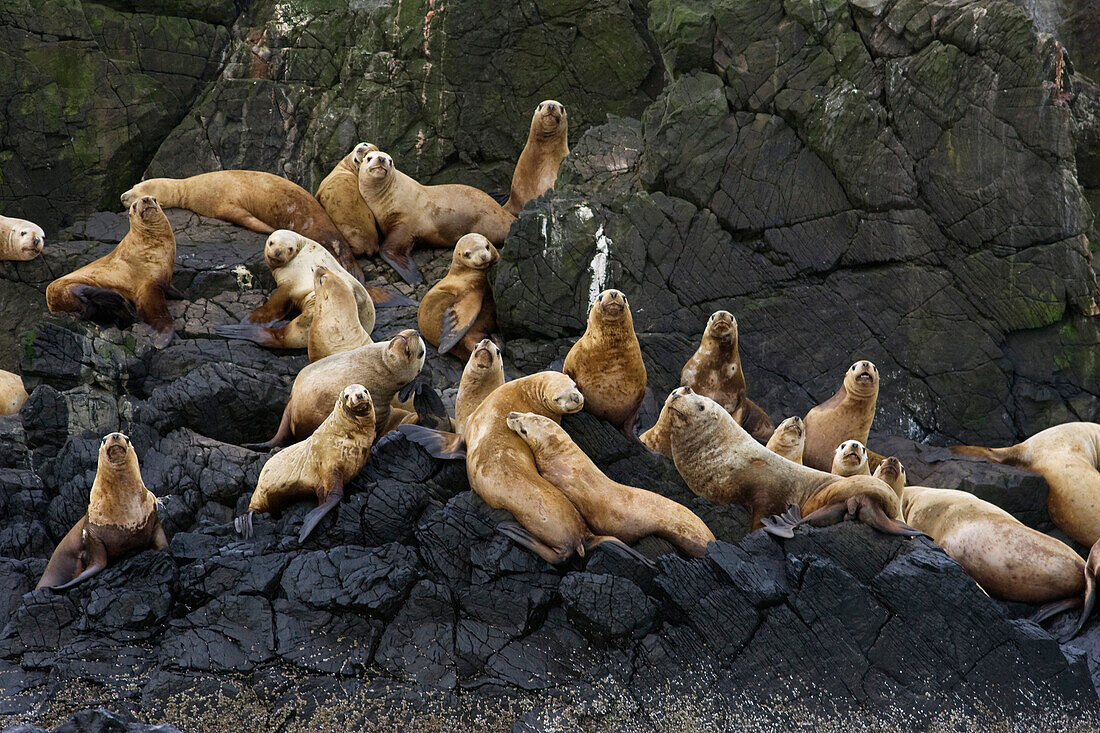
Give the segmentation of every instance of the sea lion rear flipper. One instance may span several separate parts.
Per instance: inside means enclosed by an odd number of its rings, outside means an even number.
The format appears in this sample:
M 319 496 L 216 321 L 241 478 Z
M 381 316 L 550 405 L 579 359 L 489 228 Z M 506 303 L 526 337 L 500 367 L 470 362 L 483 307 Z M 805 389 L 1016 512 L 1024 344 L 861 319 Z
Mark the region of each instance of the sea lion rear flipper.
M 249 510 L 245 514 L 235 518 L 234 525 L 235 530 L 245 539 L 251 538 L 253 534 L 253 511 Z
M 484 296 L 478 291 L 468 291 L 445 310 L 442 316 L 441 332 L 438 350 L 441 354 L 446 353 L 459 343 L 480 315 Z
M 1096 605 L 1098 592 L 1097 571 L 1100 566 L 1100 540 L 1098 540 L 1091 549 L 1085 570 L 1086 584 L 1086 590 L 1081 614 L 1073 629 L 1062 639 L 1063 643 L 1073 638 L 1081 631 Z
M 416 390 L 413 405 L 421 425 L 431 428 L 438 429 L 450 428 L 451 423 L 444 404 L 437 390 L 425 382 L 420 388 Z
M 267 348 L 290 349 L 303 348 L 307 346 L 309 329 L 313 319 L 313 311 L 307 310 L 280 328 L 273 328 L 257 324 L 219 325 L 214 327 L 214 333 L 229 339 L 238 339 L 251 341 Z
M 382 308 L 403 306 L 416 305 L 416 302 L 399 292 L 375 286 L 365 286 L 369 296 L 376 307 Z
M 802 520 L 800 509 L 798 505 L 794 504 L 790 504 L 784 513 L 770 517 L 765 517 L 760 520 L 764 530 L 768 533 L 778 537 L 789 539 L 794 537 L 794 529 L 801 524 Z
M 1035 623 L 1039 624 L 1048 619 L 1061 613 L 1082 606 L 1082 599 L 1079 597 L 1074 597 L 1052 602 L 1043 605 L 1033 614 L 1028 619 Z
M 572 553 L 566 554 L 555 550 L 538 539 L 528 530 L 517 522 L 512 521 L 500 522 L 496 527 L 497 531 L 515 542 L 521 546 L 534 552 L 547 562 L 554 565 L 560 564 L 571 557 Z
M 85 532 L 84 547 L 87 559 L 85 569 L 78 575 L 66 583 L 52 588 L 55 593 L 64 592 L 80 584 L 107 568 L 107 552 L 105 546 L 89 532 Z
M 291 437 L 291 433 L 289 411 L 289 403 L 283 414 L 280 424 L 274 437 L 267 441 L 262 443 L 241 444 L 243 448 L 259 452 L 264 452 L 276 447 L 284 446 L 290 442 Z
M 130 326 L 139 319 L 137 310 L 131 302 L 118 293 L 112 290 L 83 283 L 78 283 L 70 287 L 70 293 L 79 301 L 81 308 L 77 316 L 100 325 L 118 325 L 124 328 Z
M 298 538 L 300 543 L 304 542 L 329 511 L 337 505 L 343 496 L 343 488 L 341 484 L 337 484 L 328 493 L 326 499 L 306 515 Z
M 598 545 L 607 547 L 613 549 L 629 558 L 642 563 L 652 569 L 656 569 L 656 564 L 644 555 L 621 540 L 612 536 L 595 536 L 586 543 L 586 550 L 590 550 Z
M 436 430 L 418 425 L 402 424 L 396 429 L 409 440 L 425 448 L 430 455 L 442 459 L 466 459 L 466 448 L 464 439 L 460 434 Z
M 285 318 L 291 311 L 294 305 L 288 289 L 278 286 L 272 293 L 264 304 L 253 310 L 245 320 L 249 323 L 269 324 Z
M 379 253 L 383 260 L 390 264 L 407 283 L 415 284 L 422 282 L 422 278 L 416 265 L 410 256 L 414 243 L 414 238 L 405 227 L 400 226 L 389 232 L 380 244 Z
M 908 537 L 927 536 L 925 533 L 908 525 L 901 521 L 890 518 L 878 503 L 868 501 L 863 501 L 858 511 L 858 519 L 874 529 L 885 534 Z

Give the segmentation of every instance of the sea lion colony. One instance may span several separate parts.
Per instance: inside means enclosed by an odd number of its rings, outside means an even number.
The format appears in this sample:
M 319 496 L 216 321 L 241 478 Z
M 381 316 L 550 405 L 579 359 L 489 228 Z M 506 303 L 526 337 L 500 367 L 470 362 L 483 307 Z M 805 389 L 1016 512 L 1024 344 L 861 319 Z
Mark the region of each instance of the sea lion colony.
M 505 380 L 488 276 L 513 220 L 525 203 L 553 188 L 560 163 L 568 153 L 566 107 L 551 99 L 536 108 L 526 146 L 517 163 L 506 205 L 469 185 L 424 186 L 398 170 L 392 157 L 368 142 L 356 145 L 322 182 L 315 197 L 278 175 L 249 171 L 217 171 L 188 178 L 145 180 L 122 195 L 131 230 L 110 254 L 53 282 L 46 291 L 49 310 L 125 327 L 140 319 L 157 329 L 159 348 L 175 337 L 165 300 L 175 262 L 175 239 L 161 206 L 184 208 L 269 234 L 264 256 L 279 286 L 240 326 L 217 327 L 218 334 L 276 348 L 308 349 L 311 363 L 298 374 L 277 435 L 254 450 L 288 446 L 268 458 L 237 531 L 250 537 L 254 513 L 278 512 L 296 500 L 315 498 L 319 505 L 304 520 L 299 539 L 303 541 L 339 501 L 381 437 L 396 430 L 438 457 L 465 460 L 471 488 L 493 508 L 507 509 L 517 521 L 499 524 L 499 531 L 553 564 L 567 562 L 604 543 L 643 563 L 651 562 L 629 546 L 647 534 L 661 535 L 687 556 L 704 556 L 715 535 L 692 510 L 644 488 L 622 485 L 604 475 L 560 425 L 561 417 L 584 409 L 671 460 L 692 491 L 712 502 L 747 507 L 753 526 L 782 540 L 804 525 L 820 526 L 853 519 L 897 537 L 930 536 L 988 592 L 1004 599 L 1044 604 L 1035 619 L 1078 608 L 1077 633 L 1095 604 L 1100 544 L 1100 424 L 1057 425 L 1009 449 L 957 446 L 955 452 L 1039 472 L 1048 481 L 1050 517 L 1076 541 L 1093 546 L 1087 561 L 1063 542 L 1026 527 L 1002 509 L 954 488 L 909 487 L 899 459 L 879 456 L 866 448 L 881 379 L 875 364 L 859 359 L 846 370 L 836 393 L 804 415 L 775 423 L 749 396 L 734 315 L 721 309 L 711 316 L 655 424 L 636 437 L 635 421 L 646 390 L 646 371 L 627 296 L 614 288 L 600 293 L 589 310 L 586 330 L 565 356 L 563 368 Z M 87 512 L 58 545 L 39 584 L 62 592 L 138 550 L 168 550 L 153 494 L 143 484 L 137 456 L 127 436 L 114 432 L 103 439 Z M 373 342 L 374 306 L 411 302 L 379 288 L 364 288 L 356 256 L 379 255 L 410 283 L 421 278 L 409 254 L 416 243 L 454 249 L 451 269 L 421 301 L 417 327 Z M 420 375 L 428 343 L 466 363 L 453 417 L 440 413 Z M 44 231 L 29 221 L 0 217 L 0 259 L 33 260 L 45 245 Z M 0 414 L 16 412 L 27 397 L 19 375 L 0 373 Z

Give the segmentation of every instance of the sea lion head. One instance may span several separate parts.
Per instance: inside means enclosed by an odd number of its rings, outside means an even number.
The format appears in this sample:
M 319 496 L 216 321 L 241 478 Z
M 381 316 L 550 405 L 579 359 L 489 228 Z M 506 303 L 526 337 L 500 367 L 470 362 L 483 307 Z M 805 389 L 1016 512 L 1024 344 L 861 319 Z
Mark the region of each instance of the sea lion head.
M 835 451 L 832 467 L 832 472 L 838 475 L 849 476 L 861 471 L 866 462 L 868 457 L 866 448 L 862 443 L 856 440 L 848 440 L 840 444 Z
M 159 203 L 154 196 L 147 195 L 145 196 L 135 197 L 128 206 L 130 220 L 132 224 L 136 219 L 145 224 L 149 224 L 163 219 L 164 215 Z
M 891 456 L 882 460 L 872 475 L 886 483 L 901 497 L 906 484 L 907 477 L 902 464 L 898 458 Z
M 553 420 L 544 416 L 533 413 L 510 412 L 506 418 L 506 423 L 509 428 L 533 447 L 543 444 L 549 439 L 559 435 L 563 429 Z
M 44 231 L 38 226 L 28 221 L 19 220 L 14 223 L 8 236 L 9 256 L 12 260 L 28 261 L 38 256 L 43 251 L 45 238 Z
M 867 398 L 877 395 L 879 380 L 879 376 L 877 368 L 871 361 L 858 361 L 851 365 L 845 376 L 844 385 L 848 393 L 856 397 Z
M 452 264 L 461 264 L 470 268 L 484 270 L 488 268 L 499 260 L 499 252 L 487 238 L 477 233 L 469 233 L 464 235 L 457 241 L 453 255 Z
M 565 106 L 555 100 L 545 100 L 537 106 L 532 119 L 532 130 L 545 137 L 552 137 L 567 129 L 567 115 Z
M 371 143 L 365 142 L 361 142 L 356 145 L 351 154 L 351 159 L 352 167 L 357 171 L 369 153 L 380 150 L 377 146 Z
M 134 202 L 141 196 L 139 189 L 143 186 L 140 182 L 139 184 L 124 192 L 120 196 L 121 203 L 125 209 L 129 210 Z
M 338 406 L 352 419 L 359 421 L 372 415 L 374 409 L 372 400 L 369 392 L 363 385 L 353 384 L 344 388 L 337 401 Z
M 621 291 L 614 289 L 608 289 L 598 295 L 590 311 L 589 318 L 589 323 L 598 323 L 610 325 L 624 322 L 632 328 L 632 320 L 627 298 Z
M 471 353 L 469 363 L 478 371 L 491 371 L 502 367 L 502 356 L 499 348 L 490 338 L 485 338 L 479 342 Z
M 419 373 L 424 363 L 426 352 L 423 340 L 415 329 L 406 329 L 390 339 L 383 354 L 383 362 L 392 373 L 398 374 Z
M 394 168 L 394 163 L 392 157 L 386 153 L 379 150 L 375 150 L 367 153 L 360 166 L 360 178 L 366 178 L 378 182 L 384 181 L 390 175 Z
M 738 329 L 737 322 L 733 315 L 727 311 L 720 310 L 713 313 L 708 320 L 707 326 L 705 330 L 705 335 L 722 342 L 731 341 L 736 341 L 738 334 Z
M 713 400 L 703 395 L 696 394 L 690 387 L 679 387 L 670 393 L 665 403 L 674 426 L 702 425 L 719 421 L 723 414 L 728 416 L 727 412 Z
M 777 426 L 772 437 L 782 446 L 787 449 L 792 449 L 797 446 L 804 444 L 805 438 L 805 427 L 803 421 L 800 417 L 794 416 L 785 419 Z
M 562 372 L 543 371 L 539 373 L 539 395 L 545 407 L 554 414 L 572 414 L 580 411 L 584 405 L 584 398 L 573 380 Z
M 125 471 L 130 469 L 137 470 L 137 457 L 130 440 L 125 434 L 118 432 L 108 434 L 102 439 L 99 454 L 99 468 L 108 468 L 114 472 Z
M 268 238 L 265 245 L 264 255 L 268 265 L 272 270 L 287 265 L 300 251 L 300 236 L 291 230 L 281 229 L 273 232 Z

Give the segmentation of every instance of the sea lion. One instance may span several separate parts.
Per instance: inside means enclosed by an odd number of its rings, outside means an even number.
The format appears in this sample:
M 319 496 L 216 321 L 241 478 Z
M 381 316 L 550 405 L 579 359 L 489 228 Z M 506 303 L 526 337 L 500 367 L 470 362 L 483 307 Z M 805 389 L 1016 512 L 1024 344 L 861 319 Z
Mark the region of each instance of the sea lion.
M 585 398 L 585 410 L 620 429 L 628 437 L 633 438 L 633 425 L 645 394 L 647 375 L 627 298 L 620 290 L 608 289 L 599 294 L 589 311 L 586 331 L 571 348 L 565 358 L 563 371 L 574 380 Z
M 307 351 L 310 362 L 314 362 L 332 354 L 347 351 L 372 343 L 371 335 L 362 325 L 354 292 L 345 279 L 324 267 L 317 267 L 314 271 L 314 290 L 308 307 L 312 312 L 312 320 L 308 328 Z
M 455 431 L 461 435 L 464 431 L 466 422 L 475 409 L 484 401 L 486 397 L 505 382 L 501 352 L 494 342 L 486 338 L 476 345 L 468 360 L 461 377 L 455 404 Z
M 29 261 L 40 255 L 44 247 L 45 235 L 41 227 L 27 220 L 0 216 L 0 260 Z
M 893 489 L 900 499 L 907 480 L 907 476 L 900 461 L 897 457 L 891 456 L 882 459 L 874 471 L 873 476 L 883 481 Z
M 246 538 L 252 536 L 252 515 L 256 512 L 278 512 L 291 502 L 307 497 L 315 497 L 319 505 L 304 518 L 298 541 L 303 542 L 322 519 L 342 498 L 345 485 L 356 477 L 369 458 L 376 432 L 375 413 L 370 393 L 362 384 L 350 384 L 340 392 L 330 413 L 309 437 L 277 453 L 266 462 L 262 469 L 246 513 L 235 520 L 235 528 Z
M 874 418 L 879 384 L 878 369 L 869 361 L 857 361 L 847 370 L 842 385 L 834 395 L 823 403 L 811 409 L 804 418 L 806 437 L 804 452 L 804 465 L 824 471 L 830 470 L 836 446 L 847 440 L 857 440 L 866 446 L 871 425 Z
M 319 243 L 336 257 L 343 267 L 362 282 L 363 274 L 343 236 L 320 203 L 306 190 L 285 178 L 271 173 L 242 170 L 224 170 L 205 173 L 181 179 L 155 178 L 143 181 L 121 195 L 122 205 L 127 206 L 140 197 L 155 196 L 163 207 L 187 209 L 203 216 L 225 220 L 263 234 L 268 234 L 281 229 L 292 230 Z
M 523 440 L 507 426 L 507 416 L 514 412 L 530 412 L 558 421 L 562 415 L 581 411 L 585 400 L 571 378 L 559 372 L 540 372 L 504 384 L 489 394 L 467 419 L 463 435 L 441 432 L 414 425 L 401 425 L 399 431 L 411 440 L 423 446 L 434 456 L 444 458 L 465 458 L 469 485 L 490 507 L 509 510 L 519 523 L 498 524 L 499 531 L 552 564 L 562 563 L 577 555 L 582 556 L 597 544 L 608 541 L 642 562 L 649 561 L 616 538 L 594 534 L 574 506 L 559 490 L 540 475 L 531 451 Z
M 8 371 L 0 370 L 0 415 L 10 415 L 18 412 L 28 397 L 21 376 Z
M 423 296 L 417 312 L 418 326 L 425 340 L 437 347 L 440 353 L 452 353 L 464 360 L 468 358 L 474 347 L 496 329 L 495 308 L 488 278 L 488 270 L 499 258 L 499 252 L 488 239 L 479 234 L 471 233 L 461 237 L 456 244 L 448 273 Z
M 953 446 L 950 450 L 957 454 L 982 458 L 1027 470 L 1042 475 L 1049 485 L 1047 508 L 1053 522 L 1076 541 L 1087 546 L 1093 546 L 1100 538 L 1100 425 L 1089 422 L 1072 422 L 1045 429 L 1021 443 L 1005 448 L 991 448 L 967 445 Z
M 652 452 L 672 458 L 672 452 L 670 439 L 671 423 L 670 414 L 667 405 L 663 405 L 655 424 L 639 436 L 639 440 Z
M 672 452 L 675 466 L 693 492 L 717 504 L 735 503 L 749 508 L 753 530 L 763 526 L 770 533 L 783 537 L 793 537 L 793 529 L 804 522 L 820 526 L 855 517 L 883 533 L 910 536 L 921 533 L 900 522 L 901 506 L 897 495 L 888 485 L 870 476 L 841 477 L 796 464 L 769 450 L 753 438 L 716 402 L 682 387 L 673 391 L 665 401 L 670 410 Z M 789 511 L 781 517 L 770 517 L 789 507 Z
M 393 398 L 415 379 L 423 367 L 426 349 L 416 330 L 406 329 L 386 342 L 371 343 L 352 350 L 331 355 L 305 366 L 296 377 L 276 435 L 266 443 L 249 447 L 262 450 L 301 441 L 310 436 L 332 411 L 330 407 L 347 385 L 362 384 L 369 390 L 374 407 L 376 439 L 397 426 L 403 415 L 390 409 Z
M 470 233 L 482 234 L 495 244 L 503 243 L 514 218 L 486 193 L 470 186 L 455 184 L 424 186 L 395 168 L 392 158 L 383 151 L 369 152 L 359 170 L 359 191 L 375 217 L 383 237 L 379 250 L 382 257 L 409 283 L 419 283 L 422 278 L 410 255 L 415 243 L 421 242 L 433 247 L 453 248 L 461 236 Z
M 794 416 L 787 418 L 778 425 L 766 444 L 768 449 L 797 464 L 802 464 L 805 436 L 804 424 L 801 418 Z
M 868 463 L 868 452 L 863 444 L 855 440 L 851 440 L 841 443 L 835 450 L 830 473 L 844 477 L 859 475 L 871 475 Z
M 115 432 L 103 438 L 99 449 L 97 471 L 90 492 L 88 509 L 57 546 L 36 588 L 49 587 L 57 591 L 68 590 L 100 572 L 108 566 L 130 555 L 147 549 L 168 550 L 169 545 L 157 513 L 157 499 L 143 484 L 136 454 L 128 436 Z
M 526 144 L 517 162 L 512 179 L 509 197 L 503 208 L 513 216 L 518 216 L 520 211 L 527 202 L 540 196 L 554 187 L 560 164 L 568 154 L 568 119 L 565 106 L 555 100 L 545 100 L 538 105 L 533 115 Z
M 349 154 L 344 157 L 320 183 L 316 192 L 316 197 L 341 233 L 355 256 L 372 256 L 378 252 L 378 228 L 373 213 L 360 194 L 358 185 L 359 167 L 369 152 L 378 150 L 377 146 L 361 141 Z
M 686 507 L 659 494 L 613 481 L 600 470 L 555 420 L 535 414 L 512 412 L 507 417 L 507 426 L 520 436 L 533 453 L 540 475 L 556 487 L 575 505 L 590 528 L 599 534 L 613 536 L 627 544 L 633 544 L 646 535 L 657 535 L 670 542 L 688 556 L 701 557 L 715 537 L 702 520 Z
M 172 318 L 168 311 L 165 294 L 171 283 L 176 258 L 176 242 L 170 225 L 157 199 L 150 195 L 133 200 L 129 207 L 129 231 L 117 246 L 108 254 L 77 270 L 54 281 L 47 287 L 46 298 L 49 310 L 54 313 L 65 312 L 75 313 L 80 318 L 102 324 L 115 323 L 130 325 L 134 320 L 141 320 L 156 329 L 159 334 L 155 341 L 158 348 L 167 345 L 174 335 Z
M 720 310 L 713 313 L 709 318 L 698 348 L 682 369 L 680 384 L 691 388 L 695 393 L 707 396 L 719 403 L 751 434 L 762 442 L 766 442 L 774 431 L 774 425 L 768 415 L 746 396 L 747 387 L 739 354 L 737 321 L 729 311 Z

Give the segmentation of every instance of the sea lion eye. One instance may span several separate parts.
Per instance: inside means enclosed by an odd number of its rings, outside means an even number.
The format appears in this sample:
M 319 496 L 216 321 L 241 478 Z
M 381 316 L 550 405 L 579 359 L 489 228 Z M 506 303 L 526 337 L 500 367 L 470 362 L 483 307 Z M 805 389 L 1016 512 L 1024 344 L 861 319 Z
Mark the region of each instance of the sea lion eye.
M 697 409 L 700 411 L 704 411 L 704 406 L 701 404 L 699 404 Z
M 527 429 L 521 427 L 521 432 L 523 435 L 527 435 L 528 433 Z

